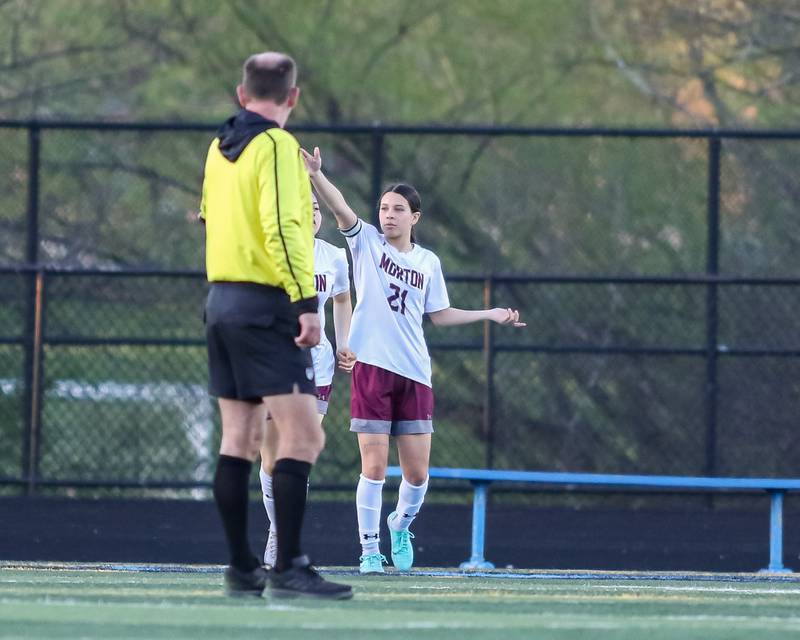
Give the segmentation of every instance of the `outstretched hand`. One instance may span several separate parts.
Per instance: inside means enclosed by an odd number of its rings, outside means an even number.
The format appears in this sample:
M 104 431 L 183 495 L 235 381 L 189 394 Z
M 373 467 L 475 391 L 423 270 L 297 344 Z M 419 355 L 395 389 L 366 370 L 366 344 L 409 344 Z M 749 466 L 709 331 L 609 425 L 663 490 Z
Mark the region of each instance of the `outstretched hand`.
M 339 368 L 346 372 L 350 372 L 353 370 L 357 357 L 355 353 L 348 348 L 344 348 L 337 350 L 337 359 Z
M 502 325 L 511 325 L 515 327 L 523 327 L 527 326 L 526 323 L 519 321 L 519 311 L 509 308 L 495 308 L 490 311 L 490 319 L 495 322 Z
M 313 176 L 321 170 L 322 162 L 319 148 L 314 146 L 314 154 L 312 155 L 308 153 L 305 149 L 301 148 L 301 152 L 309 175 Z

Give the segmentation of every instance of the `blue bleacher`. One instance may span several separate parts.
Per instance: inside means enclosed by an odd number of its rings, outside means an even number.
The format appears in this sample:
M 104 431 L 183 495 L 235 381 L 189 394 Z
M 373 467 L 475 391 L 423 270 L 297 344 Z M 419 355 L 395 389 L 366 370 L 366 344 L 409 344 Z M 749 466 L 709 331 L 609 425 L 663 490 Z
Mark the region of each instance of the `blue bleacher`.
M 693 490 L 708 492 L 724 491 L 731 492 L 766 491 L 771 498 L 770 511 L 769 565 L 760 571 L 774 573 L 788 573 L 792 571 L 783 565 L 783 503 L 786 492 L 800 490 L 800 479 L 667 476 L 525 471 L 433 467 L 429 471 L 430 478 L 448 480 L 468 480 L 474 488 L 473 507 L 471 557 L 460 565 L 462 569 L 487 569 L 495 566 L 484 558 L 487 499 L 490 485 L 495 482 L 520 483 L 555 486 L 589 486 L 606 488 L 610 491 L 617 489 Z M 387 469 L 387 476 L 401 476 L 401 468 L 394 466 Z

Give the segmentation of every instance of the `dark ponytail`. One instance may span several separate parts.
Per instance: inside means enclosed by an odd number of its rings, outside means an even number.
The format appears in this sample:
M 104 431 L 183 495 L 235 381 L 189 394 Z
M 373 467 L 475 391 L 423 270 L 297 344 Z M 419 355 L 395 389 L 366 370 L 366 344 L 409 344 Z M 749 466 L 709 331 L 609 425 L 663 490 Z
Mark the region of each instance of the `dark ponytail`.
M 417 212 L 421 212 L 421 199 L 417 190 L 411 185 L 404 183 L 395 183 L 386 187 L 382 193 L 377 206 L 380 206 L 380 201 L 386 193 L 392 192 L 397 193 L 406 199 L 412 213 Z M 416 239 L 413 227 L 411 230 L 411 242 L 416 244 Z

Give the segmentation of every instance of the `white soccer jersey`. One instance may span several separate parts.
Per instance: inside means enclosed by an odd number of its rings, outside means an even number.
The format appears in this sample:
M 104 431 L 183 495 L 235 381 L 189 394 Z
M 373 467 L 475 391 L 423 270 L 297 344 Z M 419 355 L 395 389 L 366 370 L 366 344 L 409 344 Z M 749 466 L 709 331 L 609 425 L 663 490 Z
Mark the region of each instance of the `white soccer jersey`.
M 336 247 L 321 239 L 315 238 L 314 245 L 314 261 L 315 283 L 319 301 L 318 311 L 320 316 L 321 332 L 320 343 L 311 349 L 315 376 L 317 386 L 326 386 L 332 384 L 335 362 L 332 346 L 325 332 L 325 305 L 328 299 L 349 290 L 350 286 L 348 265 L 344 248 Z
M 448 308 L 450 304 L 439 259 L 434 253 L 415 244 L 410 252 L 402 253 L 389 244 L 375 226 L 360 220 L 351 229 L 341 231 L 346 238 L 353 258 L 353 275 L 357 300 L 351 325 L 349 345 L 356 355 L 358 361 L 382 368 L 431 387 L 431 363 L 423 332 L 423 315 Z

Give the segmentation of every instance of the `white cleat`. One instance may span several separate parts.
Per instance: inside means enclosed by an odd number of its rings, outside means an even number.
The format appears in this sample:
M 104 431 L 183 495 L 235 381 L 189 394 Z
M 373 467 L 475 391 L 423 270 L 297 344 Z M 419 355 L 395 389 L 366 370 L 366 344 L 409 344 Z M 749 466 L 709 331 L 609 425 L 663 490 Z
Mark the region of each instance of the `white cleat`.
M 277 558 L 278 546 L 278 539 L 276 530 L 270 528 L 264 554 L 264 564 L 271 568 L 275 566 Z

